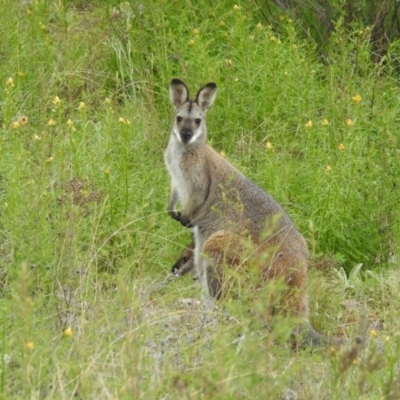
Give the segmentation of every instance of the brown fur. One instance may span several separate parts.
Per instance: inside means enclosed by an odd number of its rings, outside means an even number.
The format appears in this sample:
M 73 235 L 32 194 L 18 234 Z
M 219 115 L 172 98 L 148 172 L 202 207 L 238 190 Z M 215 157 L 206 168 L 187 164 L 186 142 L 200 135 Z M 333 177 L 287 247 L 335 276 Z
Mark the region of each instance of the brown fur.
M 296 229 L 289 216 L 273 198 L 241 173 L 211 147 L 206 144 L 207 131 L 205 121 L 205 113 L 215 99 L 216 85 L 211 83 L 200 89 L 194 100 L 189 100 L 188 88 L 180 80 L 173 80 L 171 84 L 171 98 L 176 110 L 175 119 L 165 157 L 165 161 L 171 176 L 172 190 L 168 208 L 170 216 L 187 226 L 192 227 L 195 243 L 194 262 L 205 291 L 212 296 L 218 298 L 224 295 L 226 284 L 222 270 L 222 265 L 241 266 L 244 258 L 250 257 L 257 266 L 261 282 L 273 280 L 283 280 L 288 288 L 281 301 L 280 309 L 293 316 L 302 319 L 307 331 L 307 341 L 314 343 L 324 343 L 325 339 L 312 329 L 308 321 L 308 303 L 305 285 L 307 280 L 308 258 L 308 249 L 304 238 Z M 175 210 L 179 201 L 183 208 L 181 213 Z M 246 253 L 248 247 L 246 243 L 251 243 L 250 254 Z
M 240 286 L 257 292 L 265 283 L 273 280 L 283 282 L 285 289 L 280 295 L 278 306 L 272 293 L 267 300 L 268 305 L 268 314 L 274 314 L 279 311 L 297 316 L 308 315 L 307 298 L 305 291 L 306 277 L 306 265 L 302 268 L 290 268 L 290 255 L 269 238 L 263 243 L 252 243 L 236 233 L 222 230 L 211 235 L 203 245 L 203 251 L 209 262 L 209 267 L 212 272 L 209 278 L 210 294 L 217 298 L 228 295 L 230 290 L 237 285 L 229 270 L 233 269 L 241 278 Z

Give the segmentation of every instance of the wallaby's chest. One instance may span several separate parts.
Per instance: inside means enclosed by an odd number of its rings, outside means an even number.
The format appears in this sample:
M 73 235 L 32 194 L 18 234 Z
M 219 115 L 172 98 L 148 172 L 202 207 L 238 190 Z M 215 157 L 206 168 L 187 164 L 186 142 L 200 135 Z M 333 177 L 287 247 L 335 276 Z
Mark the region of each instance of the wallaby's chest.
M 182 168 L 183 160 L 184 155 L 182 153 L 173 151 L 173 148 L 168 148 L 165 157 L 167 169 L 168 169 L 171 179 L 172 188 L 176 190 L 178 194 L 179 200 L 184 208 L 189 200 L 190 194 L 190 180 L 187 175 L 188 175 L 184 168 Z

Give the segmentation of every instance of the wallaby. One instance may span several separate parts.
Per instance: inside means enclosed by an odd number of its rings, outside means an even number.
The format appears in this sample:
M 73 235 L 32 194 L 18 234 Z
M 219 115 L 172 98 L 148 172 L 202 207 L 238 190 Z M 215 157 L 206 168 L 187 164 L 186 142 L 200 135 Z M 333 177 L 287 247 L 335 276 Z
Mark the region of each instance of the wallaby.
M 171 271 L 174 275 L 181 276 L 185 275 L 191 272 L 194 272 L 195 268 L 194 259 L 194 250 L 195 246 L 193 242 L 183 250 L 180 255 L 178 259 L 173 266 Z
M 239 265 L 243 246 L 242 238 L 248 238 L 253 244 L 259 260 L 263 260 L 266 265 L 260 265 L 260 280 L 283 279 L 289 289 L 281 300 L 282 308 L 289 310 L 290 314 L 301 319 L 303 323 L 297 332 L 301 332 L 300 340 L 304 343 L 321 344 L 328 341 L 313 329 L 308 320 L 308 300 L 305 292 L 308 264 L 308 251 L 306 241 L 296 229 L 289 216 L 273 198 L 241 173 L 211 147 L 207 143 L 206 112 L 215 99 L 217 88 L 215 83 L 209 83 L 200 89 L 194 99 L 190 99 L 188 87 L 181 80 L 173 79 L 170 86 L 170 96 L 175 109 L 175 116 L 168 145 L 164 155 L 166 166 L 170 174 L 172 190 L 168 207 L 169 215 L 183 225 L 192 229 L 195 244 L 194 261 L 196 272 L 206 293 L 216 298 L 222 297 L 224 288 L 222 264 L 227 262 L 232 265 Z M 182 212 L 177 211 L 177 203 L 181 204 Z M 264 252 L 268 257 L 260 257 Z

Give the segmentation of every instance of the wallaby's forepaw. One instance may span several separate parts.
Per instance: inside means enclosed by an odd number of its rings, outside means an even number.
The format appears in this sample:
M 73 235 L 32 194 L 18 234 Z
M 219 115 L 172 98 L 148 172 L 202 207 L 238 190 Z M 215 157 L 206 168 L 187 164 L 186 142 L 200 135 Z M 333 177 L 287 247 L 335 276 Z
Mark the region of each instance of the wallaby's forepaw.
M 179 221 L 184 227 L 189 228 L 193 228 L 194 226 L 188 217 L 186 217 L 182 215 L 180 215 Z
M 189 218 L 183 215 L 182 214 L 182 213 L 177 211 L 171 210 L 172 211 L 168 211 L 168 213 L 170 216 L 172 218 L 178 221 L 185 227 L 189 228 L 193 228 L 194 226 L 189 219 Z
M 170 217 L 174 219 L 179 221 L 180 219 L 181 213 L 173 210 L 168 210 L 168 213 Z

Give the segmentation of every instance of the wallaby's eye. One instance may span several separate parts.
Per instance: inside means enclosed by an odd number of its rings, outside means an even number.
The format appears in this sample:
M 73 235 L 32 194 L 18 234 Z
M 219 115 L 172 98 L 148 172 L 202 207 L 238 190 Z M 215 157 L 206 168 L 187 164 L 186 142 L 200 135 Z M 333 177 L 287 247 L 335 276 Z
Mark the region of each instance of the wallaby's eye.
M 188 257 L 183 257 L 183 262 L 186 263 L 188 261 Z
M 199 126 L 201 122 L 201 120 L 202 119 L 199 118 L 195 119 L 195 122 L 197 126 Z
M 176 119 L 178 123 L 179 123 L 184 119 L 180 116 L 176 116 L 178 117 Z

